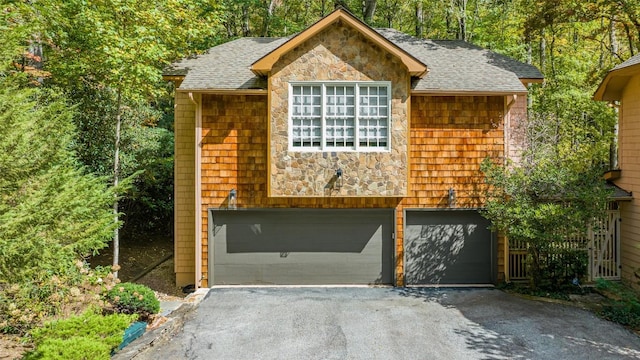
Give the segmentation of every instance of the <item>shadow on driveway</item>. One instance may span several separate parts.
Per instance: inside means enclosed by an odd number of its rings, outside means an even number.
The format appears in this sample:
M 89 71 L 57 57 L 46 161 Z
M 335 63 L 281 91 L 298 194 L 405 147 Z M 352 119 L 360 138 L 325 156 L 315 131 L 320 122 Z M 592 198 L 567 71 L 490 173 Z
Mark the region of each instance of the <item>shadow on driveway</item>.
M 135 359 L 177 358 L 182 359 L 495 359 L 625 359 L 640 358 L 640 338 L 619 326 L 600 319 L 585 311 L 556 304 L 541 303 L 519 298 L 494 289 L 392 288 L 214 288 L 186 320 L 184 328 L 169 341 L 151 348 Z

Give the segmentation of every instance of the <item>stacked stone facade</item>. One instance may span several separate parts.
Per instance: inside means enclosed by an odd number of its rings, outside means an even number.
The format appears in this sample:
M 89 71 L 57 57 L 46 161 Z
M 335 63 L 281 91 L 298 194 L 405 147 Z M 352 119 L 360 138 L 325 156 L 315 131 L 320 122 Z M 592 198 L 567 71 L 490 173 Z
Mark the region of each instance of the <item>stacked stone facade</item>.
M 333 196 L 378 196 L 389 197 L 406 196 L 408 187 L 408 161 L 407 152 L 409 84 L 410 77 L 402 63 L 366 38 L 357 30 L 341 24 L 337 24 L 328 28 L 300 46 L 289 52 L 274 65 L 269 81 L 271 94 L 269 151 L 271 160 L 270 173 L 270 196 L 318 197 Z M 391 108 L 390 151 L 370 152 L 312 152 L 290 151 L 288 145 L 289 83 L 297 81 L 390 81 L 392 92 Z M 343 169 L 344 179 L 341 189 L 331 188 L 330 183 L 338 168 Z

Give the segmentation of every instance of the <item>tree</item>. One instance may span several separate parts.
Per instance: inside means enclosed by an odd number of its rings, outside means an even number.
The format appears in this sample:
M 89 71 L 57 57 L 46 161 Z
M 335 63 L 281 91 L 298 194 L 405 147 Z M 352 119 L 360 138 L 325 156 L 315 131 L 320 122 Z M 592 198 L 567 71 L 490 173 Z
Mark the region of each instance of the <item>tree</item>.
M 15 79 L 9 78 L 0 81 L 0 144 L 0 170 L 3 174 L 0 180 L 0 283 L 10 283 L 35 282 L 53 275 L 67 273 L 75 261 L 104 247 L 116 225 L 110 215 L 109 206 L 115 193 L 107 187 L 103 179 L 85 173 L 75 159 L 71 147 L 75 135 L 72 121 L 73 109 L 57 94 L 41 89 L 28 89 L 15 84 Z
M 482 214 L 491 221 L 494 228 L 504 234 L 511 243 L 525 244 L 528 251 L 528 273 L 534 290 L 543 284 L 557 286 L 566 281 L 566 276 L 578 278 L 585 275 L 588 263 L 586 257 L 561 245 L 569 237 L 585 235 L 594 220 L 604 215 L 609 194 L 602 176 L 602 164 L 594 160 L 600 157 L 589 153 L 592 149 L 588 141 L 574 142 L 571 135 L 560 130 L 561 120 L 547 116 L 533 116 L 523 130 L 528 147 L 524 153 L 520 164 L 498 164 L 486 159 L 482 165 L 488 185 L 486 206 Z M 562 258 L 561 266 L 570 273 L 558 274 L 550 261 Z
M 216 27 L 215 10 L 205 1 L 166 0 L 161 2 L 142 0 L 133 1 L 103 0 L 89 3 L 79 0 L 68 0 L 50 7 L 48 3 L 41 4 L 41 12 L 51 21 L 46 21 L 49 51 L 47 67 L 52 74 L 52 82 L 70 91 L 79 83 L 96 93 L 104 92 L 102 99 L 114 102 L 103 108 L 112 110 L 108 117 L 115 124 L 113 145 L 111 178 L 116 189 L 121 179 L 121 147 L 123 118 L 132 105 L 150 101 L 164 90 L 159 86 L 162 67 L 171 61 L 192 52 L 195 44 L 203 45 L 201 38 L 208 38 Z M 119 230 L 116 226 L 113 235 L 113 266 L 119 266 Z M 120 217 L 119 198 L 115 196 L 113 203 L 113 222 L 118 224 Z

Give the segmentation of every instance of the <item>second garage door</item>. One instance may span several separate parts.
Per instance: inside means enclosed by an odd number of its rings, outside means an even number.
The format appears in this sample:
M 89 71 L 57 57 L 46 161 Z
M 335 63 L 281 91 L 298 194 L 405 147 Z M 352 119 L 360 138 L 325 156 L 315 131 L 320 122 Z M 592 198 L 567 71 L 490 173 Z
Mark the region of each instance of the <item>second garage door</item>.
M 495 257 L 495 238 L 488 228 L 490 223 L 476 211 L 457 210 L 443 211 L 411 211 L 407 210 L 405 222 L 405 282 L 409 285 L 450 284 L 489 284 L 495 281 L 496 274 Z
M 212 284 L 388 284 L 393 283 L 393 221 L 395 211 L 390 209 L 340 209 L 259 209 L 255 210 L 211 210 L 209 237 L 209 263 L 209 279 Z

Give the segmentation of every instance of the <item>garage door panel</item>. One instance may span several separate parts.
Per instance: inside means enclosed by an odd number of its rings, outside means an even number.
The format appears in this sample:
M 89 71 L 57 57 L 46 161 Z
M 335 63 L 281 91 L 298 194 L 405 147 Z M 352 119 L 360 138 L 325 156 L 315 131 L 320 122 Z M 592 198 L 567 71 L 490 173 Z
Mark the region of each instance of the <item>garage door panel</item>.
M 405 235 L 405 254 L 406 258 L 405 275 L 407 284 L 484 284 L 493 282 L 494 275 L 493 246 L 493 237 L 488 227 L 490 223 L 475 211 L 416 211 L 407 213 Z
M 325 228 L 327 236 L 317 241 L 305 241 L 305 239 L 315 237 L 315 233 L 310 235 L 310 231 L 317 231 L 317 229 L 311 230 L 314 224 L 292 224 L 263 222 L 250 224 L 226 224 L 227 253 L 286 252 L 346 252 L 361 253 L 371 240 L 381 236 L 382 225 L 376 224 L 331 224 L 329 229 Z
M 393 210 L 359 210 L 303 209 L 271 210 L 257 210 L 229 211 L 212 211 L 212 250 L 210 268 L 214 284 L 375 284 L 392 282 L 393 246 Z

